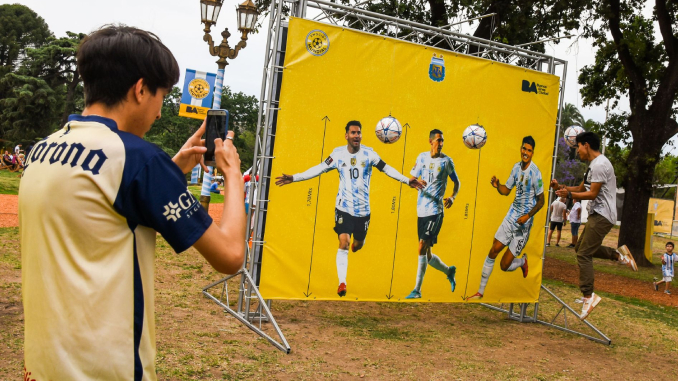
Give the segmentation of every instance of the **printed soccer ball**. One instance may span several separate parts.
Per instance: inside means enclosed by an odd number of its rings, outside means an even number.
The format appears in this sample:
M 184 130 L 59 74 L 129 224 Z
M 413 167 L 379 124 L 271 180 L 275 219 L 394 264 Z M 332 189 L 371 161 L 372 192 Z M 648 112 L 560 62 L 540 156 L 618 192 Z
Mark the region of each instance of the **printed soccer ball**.
M 484 146 L 487 140 L 487 135 L 486 131 L 482 125 L 474 124 L 469 126 L 464 130 L 463 135 L 463 141 L 465 145 L 469 148 L 474 149 L 478 149 Z
M 388 144 L 397 142 L 402 134 L 402 127 L 399 121 L 393 117 L 390 116 L 383 118 L 377 123 L 375 131 L 377 138 L 384 143 Z
M 576 136 L 586 131 L 581 127 L 577 125 L 575 125 L 567 128 L 564 134 L 564 138 L 567 145 L 573 148 L 577 147 L 576 138 Z

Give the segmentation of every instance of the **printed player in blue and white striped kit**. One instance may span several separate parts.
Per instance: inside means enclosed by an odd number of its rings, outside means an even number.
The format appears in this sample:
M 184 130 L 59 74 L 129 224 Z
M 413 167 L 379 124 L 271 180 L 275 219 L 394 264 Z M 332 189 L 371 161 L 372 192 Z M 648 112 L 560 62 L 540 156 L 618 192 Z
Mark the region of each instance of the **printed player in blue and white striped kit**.
M 430 151 L 424 152 L 419 155 L 411 172 L 412 178 L 420 178 L 429 184 L 423 189 L 419 190 L 417 201 L 418 231 L 419 244 L 418 253 L 418 263 L 415 288 L 405 299 L 417 299 L 422 297 L 421 288 L 426 270 L 428 265 L 444 273 L 451 284 L 452 293 L 456 286 L 455 276 L 456 266 L 448 266 L 437 256 L 431 252 L 431 248 L 437 241 L 437 237 L 441 229 L 444 214 L 443 210 L 452 206 L 460 188 L 460 183 L 452 159 L 442 152 L 444 141 L 442 130 L 434 129 L 429 134 Z M 447 185 L 448 177 L 454 184 L 453 194 L 448 198 L 444 197 Z
M 339 245 L 336 258 L 337 270 L 339 281 L 338 294 L 341 298 L 346 295 L 346 280 L 348 264 L 348 249 L 352 234 L 354 239 L 351 248 L 353 252 L 360 250 L 364 244 L 370 220 L 370 206 L 369 201 L 372 167 L 375 167 L 390 177 L 408 185 L 413 188 L 420 189 L 425 185 L 414 179 L 409 179 L 385 163 L 372 148 L 361 146 L 362 135 L 361 130 L 362 126 L 359 121 L 351 121 L 345 126 L 347 146 L 337 147 L 326 160 L 302 173 L 291 175 L 284 174 L 276 179 L 276 185 L 281 186 L 295 182 L 311 179 L 331 170 L 335 169 L 339 172 L 340 182 L 336 201 L 335 218 L 335 231 L 338 235 Z
M 511 190 L 516 186 L 516 196 L 507 214 L 495 235 L 492 247 L 484 264 L 479 290 L 468 299 L 479 299 L 483 297 L 487 283 L 494 266 L 495 259 L 504 248 L 508 246 L 500 262 L 502 271 L 515 271 L 518 267 L 522 269 L 523 277 L 527 277 L 528 269 L 527 254 L 519 258 L 522 250 L 528 241 L 533 217 L 544 205 L 543 183 L 540 171 L 532 161 L 533 152 L 535 145 L 535 140 L 530 136 L 523 138 L 521 149 L 521 162 L 515 164 L 505 185 L 500 184 L 499 180 L 494 175 L 491 180 L 492 186 L 496 188 L 501 195 L 508 196 Z

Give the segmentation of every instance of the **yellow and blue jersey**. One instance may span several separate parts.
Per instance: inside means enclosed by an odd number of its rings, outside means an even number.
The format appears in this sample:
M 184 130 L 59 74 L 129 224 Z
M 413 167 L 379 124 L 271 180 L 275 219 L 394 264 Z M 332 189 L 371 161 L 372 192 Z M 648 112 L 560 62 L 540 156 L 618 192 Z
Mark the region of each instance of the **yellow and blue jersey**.
M 119 130 L 113 120 L 97 116 L 72 115 L 64 127 L 37 144 L 30 153 L 19 191 L 19 212 L 22 258 L 23 297 L 25 320 L 25 368 L 31 379 L 40 380 L 126 379 L 155 380 L 154 261 L 156 232 L 160 233 L 177 253 L 189 249 L 204 233 L 213 221 L 188 190 L 184 175 L 167 154 L 154 145 L 132 134 Z

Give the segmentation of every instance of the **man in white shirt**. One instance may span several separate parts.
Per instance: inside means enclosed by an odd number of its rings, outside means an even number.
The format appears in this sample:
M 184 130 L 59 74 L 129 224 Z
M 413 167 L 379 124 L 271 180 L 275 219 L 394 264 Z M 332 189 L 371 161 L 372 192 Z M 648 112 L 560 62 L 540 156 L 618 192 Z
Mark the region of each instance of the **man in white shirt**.
M 575 198 L 573 201 L 573 205 L 569 215 L 569 219 L 571 228 L 572 238 L 572 243 L 568 247 L 574 248 L 578 240 L 578 234 L 579 228 L 581 224 L 581 208 L 582 210 L 581 204 L 579 200 Z
M 364 244 L 370 221 L 370 206 L 369 201 L 372 167 L 375 167 L 386 175 L 415 189 L 421 189 L 425 184 L 415 178 L 409 179 L 385 163 L 371 147 L 361 146 L 362 135 L 361 131 L 362 127 L 360 121 L 349 121 L 345 128 L 345 137 L 348 145 L 335 148 L 325 161 L 303 172 L 292 175 L 283 174 L 276 178 L 276 185 L 282 186 L 295 182 L 311 179 L 331 170 L 335 169 L 339 172 L 340 180 L 335 209 L 335 231 L 338 235 L 339 243 L 336 260 L 339 283 L 337 294 L 341 297 L 345 296 L 347 291 L 346 282 L 348 263 L 348 250 L 352 235 L 353 241 L 351 248 L 353 252 L 360 250 Z
M 557 228 L 556 239 L 556 245 L 554 246 L 559 246 L 559 242 L 561 237 L 561 231 L 565 220 L 566 208 L 566 198 L 558 198 L 550 205 L 550 224 L 548 236 L 548 241 L 547 246 L 551 246 L 550 245 L 552 238 L 552 234 Z
M 602 299 L 593 292 L 594 280 L 593 257 L 611 260 L 630 266 L 633 270 L 637 271 L 636 263 L 627 247 L 623 245 L 616 250 L 602 245 L 604 239 L 616 222 L 616 179 L 613 166 L 610 162 L 600 151 L 600 139 L 594 132 L 584 132 L 576 136 L 579 158 L 590 163 L 583 180 L 579 186 L 568 187 L 558 184 L 557 180 L 552 180 L 551 185 L 557 195 L 561 197 L 575 198 L 579 200 L 591 200 L 588 204 L 588 221 L 581 238 L 575 246 L 580 273 L 580 289 L 584 297 L 580 318 L 584 321 Z

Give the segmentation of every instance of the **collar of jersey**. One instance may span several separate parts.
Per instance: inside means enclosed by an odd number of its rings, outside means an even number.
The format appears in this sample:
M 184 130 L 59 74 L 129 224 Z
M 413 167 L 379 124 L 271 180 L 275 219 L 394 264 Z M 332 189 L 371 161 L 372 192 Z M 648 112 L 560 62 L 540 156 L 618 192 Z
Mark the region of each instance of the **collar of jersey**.
M 73 121 L 86 122 L 93 122 L 100 123 L 105 125 L 112 130 L 117 131 L 118 129 L 117 124 L 114 120 L 104 117 L 96 115 L 91 115 L 85 116 L 77 114 L 71 114 L 68 119 L 69 122 Z

